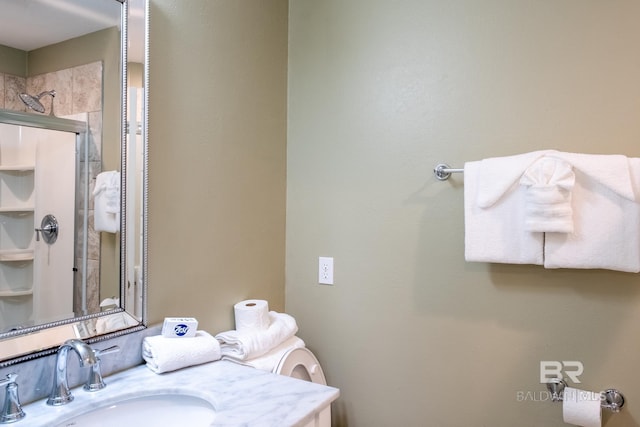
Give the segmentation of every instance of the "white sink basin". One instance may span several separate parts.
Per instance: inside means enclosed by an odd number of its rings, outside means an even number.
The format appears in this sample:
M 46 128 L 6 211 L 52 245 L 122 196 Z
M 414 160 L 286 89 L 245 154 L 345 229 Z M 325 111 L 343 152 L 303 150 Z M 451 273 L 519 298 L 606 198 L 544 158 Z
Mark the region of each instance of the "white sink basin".
M 66 419 L 65 421 L 57 423 L 56 427 L 127 427 L 152 426 L 157 427 L 172 426 L 207 427 L 211 425 L 215 417 L 215 411 L 212 405 L 205 400 L 198 397 L 174 394 L 163 394 L 135 397 L 121 400 Z
M 338 389 L 267 372 L 227 361 L 217 361 L 162 374 L 156 374 L 142 364 L 106 377 L 107 387 L 97 392 L 86 392 L 81 385 L 71 390 L 75 400 L 65 405 L 51 406 L 46 404 L 46 397 L 23 406 L 26 417 L 11 426 L 22 427 L 209 427 L 213 424 L 221 426 L 273 426 L 284 427 L 308 425 L 313 419 L 330 420 L 330 405 L 339 395 Z

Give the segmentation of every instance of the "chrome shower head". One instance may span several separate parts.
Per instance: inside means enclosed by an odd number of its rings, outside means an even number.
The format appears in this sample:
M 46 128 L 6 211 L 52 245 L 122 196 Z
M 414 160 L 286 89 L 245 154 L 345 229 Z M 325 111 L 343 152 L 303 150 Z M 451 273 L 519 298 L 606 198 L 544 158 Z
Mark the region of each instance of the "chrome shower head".
M 24 93 L 20 93 L 19 96 L 25 105 L 34 110 L 40 113 L 44 113 L 45 109 L 44 105 L 40 102 L 40 98 L 46 95 L 49 95 L 54 98 L 56 94 L 55 90 L 51 90 L 49 91 L 45 91 L 35 96 Z M 50 115 L 53 115 L 53 100 L 52 101 L 52 106 Z

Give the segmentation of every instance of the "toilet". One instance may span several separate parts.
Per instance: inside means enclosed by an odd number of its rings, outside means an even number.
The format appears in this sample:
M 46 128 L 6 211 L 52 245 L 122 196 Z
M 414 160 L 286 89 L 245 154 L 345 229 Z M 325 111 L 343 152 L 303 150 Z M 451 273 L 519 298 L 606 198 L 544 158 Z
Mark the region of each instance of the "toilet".
M 274 369 L 274 373 L 308 381 L 319 384 L 327 385 L 325 376 L 319 362 L 313 353 L 305 347 L 301 348 L 295 348 L 288 351 L 284 354 L 279 362 Z

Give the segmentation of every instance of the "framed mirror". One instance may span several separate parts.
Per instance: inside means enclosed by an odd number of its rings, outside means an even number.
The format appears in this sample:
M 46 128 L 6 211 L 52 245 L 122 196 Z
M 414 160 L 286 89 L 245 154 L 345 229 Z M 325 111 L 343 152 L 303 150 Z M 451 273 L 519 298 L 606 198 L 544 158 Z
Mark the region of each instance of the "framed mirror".
M 67 338 L 80 338 L 90 342 L 144 329 L 146 316 L 146 210 L 147 144 L 148 0 L 0 0 L 0 367 L 51 353 Z

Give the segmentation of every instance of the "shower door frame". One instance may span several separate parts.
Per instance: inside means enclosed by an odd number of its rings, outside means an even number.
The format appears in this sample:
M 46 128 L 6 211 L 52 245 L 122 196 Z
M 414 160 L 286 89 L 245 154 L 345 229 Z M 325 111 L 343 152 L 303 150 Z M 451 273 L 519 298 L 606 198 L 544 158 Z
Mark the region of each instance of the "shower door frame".
M 78 307 L 81 312 L 74 313 L 75 317 L 84 315 L 86 301 L 87 273 L 87 263 L 88 247 L 87 240 L 89 200 L 89 169 L 88 165 L 89 155 L 88 143 L 89 123 L 52 116 L 0 109 L 0 123 L 50 130 L 74 133 L 76 141 L 75 148 L 75 164 L 76 170 L 75 175 L 74 204 L 75 218 L 73 243 L 73 261 L 74 265 L 73 284 L 78 282 L 77 274 L 80 274 L 79 281 L 82 288 L 82 307 Z M 77 225 L 82 221 L 82 229 L 86 231 L 79 236 Z M 85 167 L 80 169 L 80 155 L 84 156 Z M 39 326 L 39 323 L 34 325 L 24 325 L 20 328 L 28 329 Z M 75 264 L 78 259 L 82 260 L 82 265 Z M 78 193 L 81 188 L 83 195 Z M 79 212 L 84 212 L 81 218 Z M 78 242 L 79 237 L 84 241 Z M 86 184 L 81 186 L 82 180 Z

